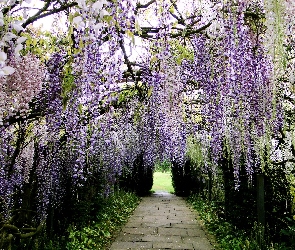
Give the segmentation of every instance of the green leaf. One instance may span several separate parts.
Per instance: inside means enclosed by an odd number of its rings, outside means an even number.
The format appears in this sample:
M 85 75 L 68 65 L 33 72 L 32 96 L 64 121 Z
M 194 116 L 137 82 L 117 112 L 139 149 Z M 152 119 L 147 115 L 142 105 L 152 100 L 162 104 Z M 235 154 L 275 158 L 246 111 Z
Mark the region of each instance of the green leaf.
M 102 235 L 107 238 L 111 237 L 111 235 L 109 231 L 106 231 L 102 230 L 101 232 L 101 236 Z
M 175 9 L 173 5 L 169 8 L 170 13 L 174 14 L 175 13 Z
M 83 106 L 84 105 L 80 104 L 78 106 L 78 111 L 80 115 L 83 113 Z
M 142 35 L 142 31 L 140 26 L 137 20 L 135 23 L 135 31 L 138 32 L 139 35 Z
M 114 17 L 107 15 L 103 17 L 104 22 L 105 20 L 109 25 L 110 23 L 113 19 L 113 18 Z
M 133 44 L 135 44 L 135 38 L 134 33 L 129 30 L 127 30 L 126 33 L 127 37 L 129 37 L 132 41 Z
M 62 93 L 61 95 L 63 99 L 63 107 L 65 110 L 68 100 L 70 99 L 73 88 L 74 90 L 76 86 L 74 82 L 74 76 L 71 74 L 69 74 L 64 77 L 62 85 Z
M 148 98 L 151 97 L 151 96 L 153 92 L 153 87 L 150 87 L 148 91 Z

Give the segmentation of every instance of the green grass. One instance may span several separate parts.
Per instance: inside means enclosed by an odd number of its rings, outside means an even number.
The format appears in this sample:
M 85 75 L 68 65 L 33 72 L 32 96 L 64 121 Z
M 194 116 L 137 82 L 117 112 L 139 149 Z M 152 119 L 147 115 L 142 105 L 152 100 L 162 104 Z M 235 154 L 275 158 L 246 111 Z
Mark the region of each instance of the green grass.
M 173 193 L 174 191 L 172 184 L 171 173 L 169 172 L 154 172 L 153 178 L 153 182 L 152 191 L 166 191 L 170 193 Z

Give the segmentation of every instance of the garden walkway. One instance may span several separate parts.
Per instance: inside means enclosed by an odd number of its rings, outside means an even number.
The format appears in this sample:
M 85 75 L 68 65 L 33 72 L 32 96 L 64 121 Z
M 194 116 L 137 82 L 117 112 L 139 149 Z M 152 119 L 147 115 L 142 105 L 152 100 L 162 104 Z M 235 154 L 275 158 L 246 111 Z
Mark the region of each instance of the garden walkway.
M 141 202 L 130 218 L 128 222 L 122 229 L 115 241 L 111 246 L 109 250 L 121 249 L 119 250 L 130 249 L 182 249 L 211 250 L 215 249 L 210 243 L 206 235 L 196 218 L 197 214 L 187 206 L 183 198 L 164 192 L 157 192 L 148 197 L 143 197 Z

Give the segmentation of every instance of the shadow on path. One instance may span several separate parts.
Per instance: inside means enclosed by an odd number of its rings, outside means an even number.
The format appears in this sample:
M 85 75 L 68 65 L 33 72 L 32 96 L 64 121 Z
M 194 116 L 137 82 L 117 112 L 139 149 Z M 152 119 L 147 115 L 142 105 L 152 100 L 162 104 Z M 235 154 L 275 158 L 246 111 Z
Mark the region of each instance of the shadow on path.
M 163 191 L 158 191 L 147 197 L 143 197 L 141 202 L 134 212 L 127 223 L 122 229 L 115 242 L 111 245 L 110 250 L 118 249 L 122 250 L 127 249 L 181 249 L 213 250 L 214 248 L 209 241 L 196 218 L 196 213 L 187 206 L 184 199 Z

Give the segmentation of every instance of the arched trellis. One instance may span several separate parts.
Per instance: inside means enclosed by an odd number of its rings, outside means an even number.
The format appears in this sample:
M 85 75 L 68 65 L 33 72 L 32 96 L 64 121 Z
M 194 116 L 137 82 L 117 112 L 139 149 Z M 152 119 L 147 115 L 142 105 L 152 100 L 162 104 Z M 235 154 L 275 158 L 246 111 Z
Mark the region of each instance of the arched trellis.
M 254 4 L 243 1 L 231 2 L 205 1 L 211 5 L 209 10 L 192 2 L 192 12 L 185 16 L 183 2 L 167 1 L 158 2 L 154 0 L 142 3 L 127 0 L 122 2 L 110 1 L 46 1 L 35 15 L 24 17 L 22 24 L 10 17 L 19 13 L 19 8 L 25 9 L 24 1 L 11 1 L 2 3 L 0 20 L 1 26 L 1 63 L 1 83 L 2 107 L 10 106 L 1 110 L 1 190 L 3 220 L 15 235 L 23 235 L 19 228 L 10 228 L 21 221 L 11 221 L 15 209 L 34 210 L 38 215 L 25 215 L 34 225 L 31 235 L 38 232 L 48 215 L 58 214 L 59 218 L 63 217 L 72 203 L 83 201 L 82 194 L 95 182 L 94 188 L 84 199 L 90 199 L 95 193 L 109 194 L 124 171 L 123 165 L 129 166 L 128 170 L 141 166 L 150 172 L 156 159 L 169 159 L 181 169 L 186 168 L 187 139 L 190 134 L 201 137 L 204 165 L 192 166 L 196 177 L 205 173 L 211 182 L 220 162 L 224 161 L 224 182 L 230 181 L 229 191 L 235 196 L 244 183 L 251 183 L 253 173 L 260 168 L 276 176 L 275 167 L 268 170 L 270 163 L 285 171 L 286 163 L 294 161 L 293 143 L 290 144 L 291 157 L 270 160 L 271 140 L 278 136 L 278 148 L 285 150 L 283 146 L 292 133 L 292 129 L 283 130 L 283 97 L 293 105 L 293 91 L 280 92 L 277 83 L 285 83 L 290 80 L 274 78 L 272 72 L 282 70 L 283 59 L 282 26 L 282 4 L 278 1 L 266 1 L 264 6 L 258 1 Z M 64 12 L 69 19 L 69 32 L 61 38 L 49 37 L 59 44 L 44 66 L 41 61 L 45 59 L 40 53 L 34 60 L 29 52 L 34 53 L 33 47 L 38 45 L 34 37 L 34 29 L 29 29 L 29 24 L 48 15 Z M 148 46 L 142 51 L 142 59 L 134 63 L 128 54 L 127 38 L 135 41 L 136 37 L 144 39 Z M 13 60 L 18 56 L 24 46 L 22 60 L 33 61 L 34 66 L 41 65 L 36 71 L 45 68 L 46 76 L 41 85 L 31 83 L 38 78 L 32 74 L 34 69 L 25 69 L 18 60 L 13 65 Z M 277 38 L 273 42 L 279 53 L 269 59 L 266 49 L 269 41 L 263 35 L 268 39 L 274 25 Z M 140 18 L 148 9 L 157 15 L 157 24 L 148 27 L 140 24 Z M 131 77 L 133 84 L 122 86 L 118 84 L 123 78 Z M 281 21 L 277 24 L 268 23 L 273 18 Z M 17 101 L 9 103 L 14 93 Z M 276 16 L 269 19 L 267 15 L 273 12 Z M 121 64 L 125 64 L 126 69 L 122 69 Z M 291 44 L 288 51 L 293 52 Z M 288 122 L 292 124 L 291 114 Z

